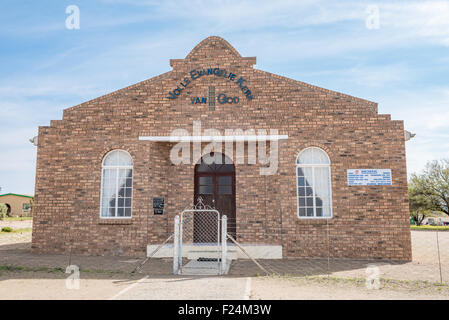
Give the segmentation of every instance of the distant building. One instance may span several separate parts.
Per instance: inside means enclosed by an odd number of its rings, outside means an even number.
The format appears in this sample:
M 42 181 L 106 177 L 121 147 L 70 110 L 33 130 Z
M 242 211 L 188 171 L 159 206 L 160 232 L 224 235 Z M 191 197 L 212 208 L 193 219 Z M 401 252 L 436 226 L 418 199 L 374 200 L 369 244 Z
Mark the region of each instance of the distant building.
M 28 195 L 17 194 L 11 193 L 5 194 L 0 194 L 0 203 L 4 203 L 8 207 L 7 214 L 9 216 L 32 216 L 32 205 L 35 197 Z

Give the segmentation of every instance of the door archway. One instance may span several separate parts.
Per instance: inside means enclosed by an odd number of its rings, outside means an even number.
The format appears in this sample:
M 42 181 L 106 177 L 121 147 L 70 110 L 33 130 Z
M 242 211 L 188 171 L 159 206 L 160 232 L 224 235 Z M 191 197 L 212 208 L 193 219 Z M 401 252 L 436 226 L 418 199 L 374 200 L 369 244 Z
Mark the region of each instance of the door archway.
M 199 196 L 201 196 L 205 205 L 209 205 L 219 211 L 221 215 L 226 215 L 228 220 L 228 234 L 236 238 L 236 203 L 235 180 L 235 167 L 231 159 L 222 153 L 213 152 L 203 156 L 199 162 L 195 165 L 194 190 L 194 203 L 196 203 Z M 195 221 L 195 229 L 199 230 L 201 227 L 201 220 Z

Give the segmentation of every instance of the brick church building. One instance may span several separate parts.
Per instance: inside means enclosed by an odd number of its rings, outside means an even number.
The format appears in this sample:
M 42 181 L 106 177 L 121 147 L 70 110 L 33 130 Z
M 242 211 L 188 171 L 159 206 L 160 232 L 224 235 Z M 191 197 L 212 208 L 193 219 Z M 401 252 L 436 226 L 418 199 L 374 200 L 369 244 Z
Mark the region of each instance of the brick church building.
M 200 199 L 228 217 L 228 230 L 240 244 L 277 248 L 281 258 L 304 257 L 336 257 L 411 260 L 404 128 L 403 121 L 391 120 L 390 115 L 378 114 L 376 103 L 329 90 L 254 68 L 256 57 L 243 57 L 224 39 L 213 36 L 202 41 L 183 59 L 170 59 L 171 71 L 70 108 L 64 110 L 62 120 L 52 120 L 49 126 L 39 126 L 32 247 L 35 253 L 74 253 L 94 255 L 123 255 L 144 256 L 148 245 L 162 244 L 173 231 L 174 217 Z

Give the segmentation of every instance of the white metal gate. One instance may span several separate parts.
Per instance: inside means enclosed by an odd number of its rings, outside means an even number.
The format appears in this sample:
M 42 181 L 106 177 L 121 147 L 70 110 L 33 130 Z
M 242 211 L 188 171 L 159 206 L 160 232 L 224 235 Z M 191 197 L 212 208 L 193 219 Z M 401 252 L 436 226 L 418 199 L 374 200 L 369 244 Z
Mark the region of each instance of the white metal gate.
M 211 274 L 211 270 L 217 274 L 223 274 L 226 269 L 226 253 L 227 249 L 226 242 L 226 226 L 227 228 L 226 216 L 220 217 L 219 211 L 214 208 L 203 204 L 201 196 L 199 197 L 197 204 L 190 208 L 183 210 L 180 215 L 175 217 L 174 234 L 174 261 L 173 268 L 174 274 L 183 274 L 183 267 L 190 268 L 193 266 L 198 274 Z

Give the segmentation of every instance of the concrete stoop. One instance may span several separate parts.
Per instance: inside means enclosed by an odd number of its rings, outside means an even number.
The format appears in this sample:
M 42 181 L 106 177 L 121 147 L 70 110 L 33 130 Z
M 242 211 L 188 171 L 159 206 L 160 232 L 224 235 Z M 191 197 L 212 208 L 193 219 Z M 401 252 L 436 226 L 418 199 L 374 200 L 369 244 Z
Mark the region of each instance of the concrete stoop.
M 182 267 L 182 275 L 199 275 L 203 276 L 212 275 L 220 275 L 219 268 L 219 261 L 206 261 L 190 260 L 187 264 Z M 227 260 L 226 267 L 223 274 L 228 274 L 230 268 L 231 260 Z
M 222 252 L 215 250 L 194 249 L 193 249 L 187 252 L 187 259 L 192 260 L 196 260 L 201 258 L 205 258 L 220 259 L 221 257 L 221 253 Z M 234 249 L 228 249 L 227 252 L 227 259 L 232 260 L 236 260 L 237 258 L 237 251 Z
M 220 267 L 221 251 L 217 244 L 205 243 L 199 244 L 183 244 L 181 253 L 183 258 L 190 260 L 184 265 L 179 267 L 178 271 L 180 275 L 196 275 L 201 276 L 220 275 Z M 282 246 L 278 245 L 260 244 L 241 244 L 245 251 L 254 259 L 282 259 Z M 248 259 L 248 256 L 239 248 L 236 245 L 227 243 L 226 268 L 222 274 L 228 274 L 232 261 L 240 259 Z M 157 249 L 159 250 L 152 256 L 155 258 L 173 258 L 174 249 L 173 244 L 166 244 L 161 247 L 153 244 L 147 246 L 147 256 L 153 253 Z
M 260 244 L 249 244 L 243 243 L 242 246 L 254 259 L 282 259 L 282 245 Z M 220 258 L 216 256 L 218 251 L 217 245 L 207 244 L 184 244 L 182 248 L 182 257 L 194 260 L 201 257 L 212 258 Z M 236 245 L 228 243 L 227 247 L 228 249 L 228 259 L 249 259 Z M 167 243 L 153 256 L 156 258 L 168 258 L 173 257 L 173 244 Z M 161 245 L 156 244 L 147 245 L 147 256 L 148 256 Z

